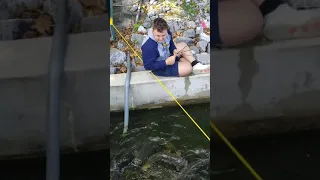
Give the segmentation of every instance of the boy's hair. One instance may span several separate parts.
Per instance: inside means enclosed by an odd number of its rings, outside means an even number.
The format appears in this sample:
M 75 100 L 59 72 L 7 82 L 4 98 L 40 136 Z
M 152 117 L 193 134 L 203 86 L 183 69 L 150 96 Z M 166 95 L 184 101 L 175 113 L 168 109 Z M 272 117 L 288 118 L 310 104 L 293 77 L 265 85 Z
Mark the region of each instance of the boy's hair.
M 162 32 L 162 31 L 170 29 L 169 28 L 169 27 L 166 21 L 162 18 L 156 18 L 153 22 L 153 30 L 157 30 L 158 32 Z

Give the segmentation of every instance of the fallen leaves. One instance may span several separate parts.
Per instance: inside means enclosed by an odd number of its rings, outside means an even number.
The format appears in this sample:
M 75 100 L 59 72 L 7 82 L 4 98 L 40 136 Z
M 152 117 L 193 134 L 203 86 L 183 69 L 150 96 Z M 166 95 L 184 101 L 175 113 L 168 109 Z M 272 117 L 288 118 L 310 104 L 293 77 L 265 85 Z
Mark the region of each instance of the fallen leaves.
M 35 21 L 35 23 L 32 27 L 31 25 L 31 29 L 35 30 L 42 35 L 52 34 L 52 29 L 54 25 L 53 26 L 53 21 L 50 15 L 46 14 L 41 14 Z
M 79 2 L 83 5 L 84 9 L 84 13 L 86 17 L 90 17 L 102 14 L 104 14 L 106 10 L 106 7 L 105 0 L 79 0 Z
M 118 73 L 125 73 L 127 71 L 127 67 L 124 65 L 122 65 L 121 68 L 120 68 Z
M 210 28 L 204 28 L 204 30 L 203 30 L 205 34 L 210 35 Z

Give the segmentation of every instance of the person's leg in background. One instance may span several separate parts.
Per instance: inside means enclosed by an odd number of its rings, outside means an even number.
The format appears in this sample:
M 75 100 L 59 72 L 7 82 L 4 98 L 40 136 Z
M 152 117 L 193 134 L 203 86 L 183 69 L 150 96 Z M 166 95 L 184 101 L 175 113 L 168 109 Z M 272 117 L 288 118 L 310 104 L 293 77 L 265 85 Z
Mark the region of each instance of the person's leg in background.
M 216 9 L 212 6 L 217 13 L 217 17 L 213 17 L 214 21 L 213 23 L 216 24 L 216 28 L 220 28 L 218 30 L 213 27 L 213 33 L 218 42 L 220 37 L 221 44 L 226 47 L 230 46 L 234 46 L 242 44 L 252 40 L 261 34 L 263 26 L 263 17 L 257 5 L 250 0 L 222 0 L 224 1 L 214 2 L 218 5 Z M 218 18 L 218 20 L 215 19 Z

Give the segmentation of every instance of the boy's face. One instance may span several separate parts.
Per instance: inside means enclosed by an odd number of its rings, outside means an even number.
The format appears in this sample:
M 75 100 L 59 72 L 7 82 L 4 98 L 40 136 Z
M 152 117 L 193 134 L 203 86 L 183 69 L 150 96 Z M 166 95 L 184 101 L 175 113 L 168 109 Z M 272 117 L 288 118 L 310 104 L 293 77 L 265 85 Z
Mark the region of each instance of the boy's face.
M 168 33 L 168 31 L 166 30 L 161 31 L 163 32 L 156 31 L 158 30 L 153 30 L 153 34 L 155 38 L 156 41 L 160 43 L 164 43 L 163 42 Z

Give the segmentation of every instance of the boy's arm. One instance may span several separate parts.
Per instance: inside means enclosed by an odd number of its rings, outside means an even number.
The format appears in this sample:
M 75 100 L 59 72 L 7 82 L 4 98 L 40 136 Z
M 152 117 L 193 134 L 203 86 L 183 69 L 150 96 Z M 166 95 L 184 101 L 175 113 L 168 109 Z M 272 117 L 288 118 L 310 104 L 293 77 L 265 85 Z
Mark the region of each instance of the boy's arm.
M 153 71 L 162 69 L 166 66 L 166 62 L 164 61 L 156 61 L 158 57 L 157 56 L 158 53 L 156 49 L 151 48 L 147 46 L 142 46 L 142 56 L 144 67 L 146 70 L 150 70 Z

